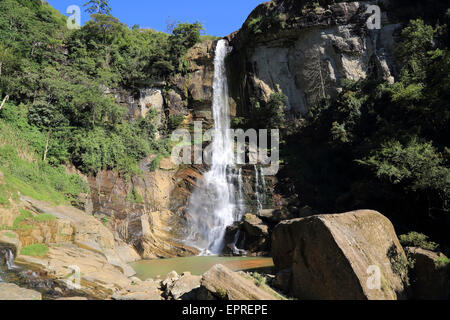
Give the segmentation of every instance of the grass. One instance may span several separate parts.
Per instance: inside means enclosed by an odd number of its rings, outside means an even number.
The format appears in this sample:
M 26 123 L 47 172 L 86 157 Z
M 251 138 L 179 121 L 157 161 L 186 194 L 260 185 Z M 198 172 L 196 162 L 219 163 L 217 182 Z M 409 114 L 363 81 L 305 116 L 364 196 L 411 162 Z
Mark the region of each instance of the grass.
M 13 223 L 13 228 L 15 229 L 19 229 L 24 221 L 33 219 L 33 217 L 34 217 L 32 213 L 26 210 L 22 209 L 20 209 L 20 214 L 15 220 Z
M 35 245 L 30 245 L 23 248 L 22 249 L 20 252 L 21 255 L 37 257 L 43 257 L 48 253 L 49 249 L 50 248 L 43 244 L 33 244 Z
M 34 220 L 37 222 L 49 222 L 57 220 L 55 219 L 57 218 L 50 214 L 39 214 L 38 216 L 34 217 Z
M 8 237 L 13 239 L 16 238 L 16 235 L 12 233 L 8 232 L 7 232 L 4 234 Z
M 14 200 L 18 200 L 18 193 L 35 199 L 40 200 L 54 204 L 70 204 L 70 202 L 77 198 L 80 193 L 88 193 L 89 189 L 88 185 L 80 176 L 68 174 L 63 166 L 54 167 L 47 163 L 42 161 L 30 145 L 34 139 L 38 139 L 43 138 L 37 133 L 27 134 L 26 129 L 22 137 L 20 130 L 0 119 L 0 170 L 4 176 L 0 185 L 0 205 L 8 205 L 10 197 Z

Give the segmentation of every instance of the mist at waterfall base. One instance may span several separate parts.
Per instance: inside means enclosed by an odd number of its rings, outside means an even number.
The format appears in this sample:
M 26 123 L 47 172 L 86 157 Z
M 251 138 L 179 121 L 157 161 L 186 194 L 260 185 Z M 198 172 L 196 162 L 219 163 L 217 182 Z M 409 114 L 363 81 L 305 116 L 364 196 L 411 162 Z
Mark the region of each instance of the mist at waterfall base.
M 225 63 L 225 58 L 229 50 L 227 40 L 219 40 L 216 48 L 214 65 L 213 100 L 212 110 L 214 119 L 215 129 L 211 149 L 211 168 L 199 182 L 199 186 L 192 194 L 187 211 L 190 230 L 190 234 L 186 241 L 189 244 L 202 250 L 202 255 L 215 254 L 220 254 L 224 246 L 224 237 L 226 228 L 242 218 L 245 210 L 243 205 L 242 192 L 235 187 L 242 188 L 242 181 L 241 170 L 237 170 L 234 157 L 233 142 L 229 131 L 230 127 L 228 86 Z

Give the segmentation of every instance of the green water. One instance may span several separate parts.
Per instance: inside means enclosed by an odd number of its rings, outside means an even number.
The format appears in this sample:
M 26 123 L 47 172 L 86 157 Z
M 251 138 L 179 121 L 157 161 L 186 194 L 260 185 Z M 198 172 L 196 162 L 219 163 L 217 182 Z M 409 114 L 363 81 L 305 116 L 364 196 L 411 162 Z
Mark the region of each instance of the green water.
M 225 257 L 211 256 L 201 257 L 195 256 L 197 257 L 175 258 L 171 259 L 145 260 L 140 261 L 130 264 L 137 273 L 137 277 L 143 280 L 150 279 L 159 279 L 163 278 L 172 271 L 176 271 L 179 275 L 185 272 L 190 272 L 194 275 L 201 275 L 203 274 L 217 264 L 221 264 L 234 271 L 249 270 L 267 269 L 273 267 L 273 262 L 272 258 L 257 258 L 235 257 Z

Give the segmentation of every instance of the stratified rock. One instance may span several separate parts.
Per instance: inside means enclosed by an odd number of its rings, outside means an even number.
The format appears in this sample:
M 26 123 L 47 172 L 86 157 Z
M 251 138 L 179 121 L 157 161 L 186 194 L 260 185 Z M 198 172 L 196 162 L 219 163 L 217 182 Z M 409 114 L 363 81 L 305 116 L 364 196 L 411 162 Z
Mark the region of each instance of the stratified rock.
M 415 263 L 411 275 L 411 282 L 413 293 L 413 298 L 420 300 L 450 300 L 450 265 L 440 266 L 438 262 L 439 259 L 444 259 L 447 257 L 441 253 L 434 252 L 418 248 L 411 247 L 406 249 Z
M 150 259 L 174 257 L 192 256 L 199 253 L 196 249 L 186 246 L 175 238 L 173 229 L 177 229 L 177 224 L 179 217 L 167 210 L 157 211 L 146 214 L 136 213 L 131 213 L 122 224 L 118 228 L 119 233 L 123 239 L 126 239 L 127 243 L 132 244 L 138 251 L 141 256 L 145 259 Z
M 268 289 L 266 290 L 255 285 L 253 281 L 241 275 L 230 270 L 222 265 L 216 265 L 202 276 L 201 285 L 202 292 L 199 297 L 200 300 L 278 300 L 279 298 L 275 292 Z
M 0 301 L 5 300 L 9 300 L 11 301 L 16 300 L 20 301 L 27 300 L 42 300 L 42 297 L 41 293 L 31 290 L 22 288 L 14 284 L 10 283 L 6 283 L 0 282 Z
M 378 212 L 365 210 L 340 214 L 322 215 L 282 222 L 275 229 L 273 233 L 272 252 L 275 265 L 277 270 L 292 269 L 292 279 L 290 285 L 290 293 L 300 299 L 339 300 L 353 299 L 386 300 L 403 298 L 404 285 L 402 275 L 394 273 L 393 269 L 400 273 L 399 266 L 407 267 L 405 254 L 398 240 L 391 222 Z M 379 270 L 382 275 L 377 287 L 373 272 Z

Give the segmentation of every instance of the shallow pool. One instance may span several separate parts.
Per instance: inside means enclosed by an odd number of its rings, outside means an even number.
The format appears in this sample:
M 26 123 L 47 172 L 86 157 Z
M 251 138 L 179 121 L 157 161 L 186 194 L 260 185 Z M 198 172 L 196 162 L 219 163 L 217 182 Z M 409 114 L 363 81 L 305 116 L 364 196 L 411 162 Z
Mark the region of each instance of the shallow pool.
M 221 264 L 229 268 L 234 271 L 252 270 L 265 269 L 273 267 L 273 262 L 272 258 L 258 258 L 236 257 L 227 257 L 209 256 L 201 257 L 197 256 L 195 257 L 150 260 L 144 260 L 133 263 L 131 265 L 137 273 L 137 277 L 143 280 L 150 279 L 158 279 L 163 278 L 172 271 L 175 271 L 180 274 L 184 272 L 190 272 L 194 275 L 201 275 L 217 264 Z

